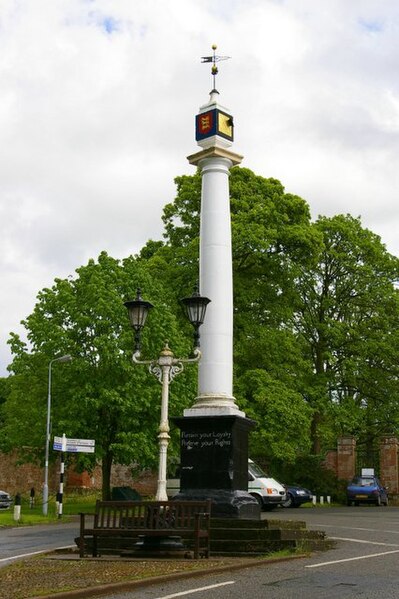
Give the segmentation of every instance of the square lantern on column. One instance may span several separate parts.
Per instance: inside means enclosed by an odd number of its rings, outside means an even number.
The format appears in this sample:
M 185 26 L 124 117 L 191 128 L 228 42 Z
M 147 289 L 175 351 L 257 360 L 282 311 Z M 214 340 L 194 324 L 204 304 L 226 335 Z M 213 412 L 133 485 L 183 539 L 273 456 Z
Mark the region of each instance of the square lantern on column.
M 231 115 L 217 108 L 198 114 L 196 117 L 196 141 L 199 142 L 215 136 L 218 136 L 231 142 L 233 141 L 233 119 Z

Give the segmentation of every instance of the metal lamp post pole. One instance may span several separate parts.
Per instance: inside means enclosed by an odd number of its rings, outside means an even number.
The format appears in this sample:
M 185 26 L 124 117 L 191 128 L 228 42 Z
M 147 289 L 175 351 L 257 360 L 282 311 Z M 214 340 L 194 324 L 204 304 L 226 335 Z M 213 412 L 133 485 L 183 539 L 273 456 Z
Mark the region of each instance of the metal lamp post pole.
M 72 360 L 72 357 L 69 355 L 65 355 L 54 359 L 49 362 L 48 373 L 48 387 L 47 410 L 46 435 L 45 454 L 45 472 L 43 490 L 43 515 L 48 515 L 48 480 L 49 458 L 50 429 L 51 411 L 51 392 L 52 370 L 52 364 L 57 361 L 62 362 L 68 362 Z
M 140 352 L 136 350 L 133 356 L 133 362 L 140 364 L 144 364 L 149 365 L 149 371 L 156 376 L 162 385 L 161 408 L 161 414 L 158 437 L 159 443 L 159 460 L 158 479 L 156 497 L 156 501 L 168 501 L 166 489 L 167 477 L 167 453 L 170 436 L 169 435 L 168 405 L 169 401 L 169 384 L 175 377 L 183 371 L 183 363 L 195 363 L 199 361 L 201 357 L 201 352 L 197 347 L 194 351 L 194 357 L 185 359 L 179 358 L 175 358 L 166 341 L 164 349 L 161 352 L 157 360 L 140 360 Z
M 207 304 L 212 300 L 201 296 L 196 288 L 192 296 L 180 300 L 184 308 L 187 317 L 194 328 L 194 341 L 193 358 L 175 358 L 167 341 L 157 360 L 140 360 L 140 345 L 141 332 L 144 326 L 149 310 L 153 308 L 152 304 L 141 297 L 141 290 L 138 288 L 136 299 L 124 302 L 128 312 L 131 325 L 135 332 L 135 350 L 132 358 L 134 363 L 149 365 L 149 371 L 156 376 L 162 385 L 161 416 L 158 438 L 159 442 L 159 469 L 156 501 L 167 501 L 166 485 L 167 463 L 167 450 L 170 437 L 169 432 L 168 410 L 169 392 L 169 384 L 177 375 L 183 371 L 183 363 L 198 363 L 202 355 L 199 349 L 199 328 L 204 321 Z

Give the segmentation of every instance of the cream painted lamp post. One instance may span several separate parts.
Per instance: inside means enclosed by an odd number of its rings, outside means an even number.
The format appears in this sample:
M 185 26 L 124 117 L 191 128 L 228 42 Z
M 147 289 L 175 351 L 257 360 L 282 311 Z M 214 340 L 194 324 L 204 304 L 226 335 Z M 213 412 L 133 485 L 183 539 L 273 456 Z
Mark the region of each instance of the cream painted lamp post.
M 141 338 L 141 333 L 146 321 L 149 310 L 154 307 L 151 303 L 142 299 L 140 290 L 138 288 L 136 299 L 123 303 L 127 308 L 131 325 L 135 332 L 135 348 L 132 359 L 134 363 L 148 365 L 150 372 L 157 377 L 162 386 L 161 405 L 161 414 L 158 437 L 159 443 L 159 462 L 158 479 L 156 501 L 167 501 L 166 483 L 167 469 L 167 450 L 170 438 L 169 431 L 168 405 L 169 401 L 169 385 L 177 375 L 183 371 L 183 364 L 199 362 L 201 356 L 199 338 L 199 328 L 204 321 L 207 306 L 210 300 L 201 296 L 197 290 L 190 296 L 181 300 L 187 317 L 194 328 L 194 341 L 193 358 L 175 358 L 167 342 L 156 360 L 140 360 Z

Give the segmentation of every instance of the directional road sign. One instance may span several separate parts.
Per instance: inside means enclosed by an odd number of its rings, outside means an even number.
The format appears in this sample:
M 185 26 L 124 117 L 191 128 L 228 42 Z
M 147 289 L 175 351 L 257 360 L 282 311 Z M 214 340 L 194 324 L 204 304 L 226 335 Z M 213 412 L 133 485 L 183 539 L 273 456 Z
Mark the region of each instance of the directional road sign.
M 80 452 L 89 453 L 95 453 L 95 440 L 87 439 L 72 439 L 66 438 L 66 445 L 64 451 L 76 453 Z M 63 437 L 54 437 L 53 449 L 59 451 L 63 451 Z

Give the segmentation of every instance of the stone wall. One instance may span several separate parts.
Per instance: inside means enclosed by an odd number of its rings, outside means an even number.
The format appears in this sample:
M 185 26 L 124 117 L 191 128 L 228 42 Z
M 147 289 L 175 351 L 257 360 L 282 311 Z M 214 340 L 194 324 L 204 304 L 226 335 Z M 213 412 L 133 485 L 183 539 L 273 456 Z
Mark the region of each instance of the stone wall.
M 383 485 L 387 487 L 390 495 L 397 495 L 399 491 L 398 484 L 398 440 L 396 437 L 388 436 L 382 438 L 380 442 L 380 463 L 381 481 Z
M 337 469 L 336 473 L 338 478 L 344 480 L 350 480 L 356 475 L 356 442 L 355 437 L 349 436 L 338 438 L 337 447 Z
M 44 467 L 32 463 L 20 464 L 17 453 L 10 454 L 0 454 L 0 489 L 15 495 L 17 492 L 28 497 L 31 487 L 35 488 L 37 494 L 41 494 L 44 478 Z M 133 479 L 129 466 L 116 465 L 112 467 L 111 480 L 111 487 L 118 486 L 126 486 L 135 488 L 141 495 L 146 496 L 155 495 L 157 480 L 156 474 L 148 470 L 142 471 Z M 102 485 L 101 467 L 99 464 L 91 475 L 86 472 L 78 473 L 70 466 L 66 470 L 64 479 L 66 491 L 74 489 L 100 490 Z M 59 463 L 49 466 L 49 496 L 55 495 L 58 489 L 59 481 Z
M 0 489 L 14 495 L 18 492 L 23 495 L 25 494 L 29 495 L 30 490 L 33 486 L 37 491 L 42 488 L 44 477 L 44 469 L 38 465 L 33 463 L 20 464 L 19 457 L 15 452 L 11 454 L 0 454 Z M 56 468 L 51 468 L 49 471 L 49 489 L 55 489 L 57 478 L 59 479 Z
M 388 488 L 389 495 L 395 497 L 399 494 L 399 443 L 397 438 L 392 436 L 385 436 L 380 439 L 379 455 L 380 479 L 382 484 Z M 360 472 L 356 472 L 356 441 L 354 437 L 347 436 L 337 440 L 337 450 L 331 450 L 327 452 L 325 460 L 325 467 L 333 471 L 337 477 L 343 480 L 351 480 L 355 474 L 360 474 Z

